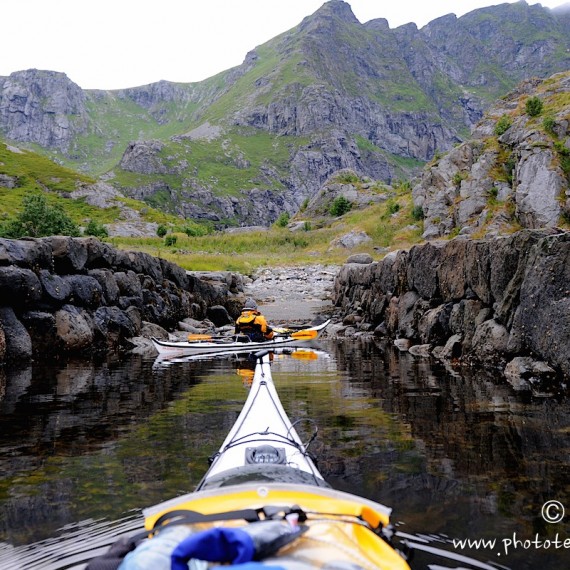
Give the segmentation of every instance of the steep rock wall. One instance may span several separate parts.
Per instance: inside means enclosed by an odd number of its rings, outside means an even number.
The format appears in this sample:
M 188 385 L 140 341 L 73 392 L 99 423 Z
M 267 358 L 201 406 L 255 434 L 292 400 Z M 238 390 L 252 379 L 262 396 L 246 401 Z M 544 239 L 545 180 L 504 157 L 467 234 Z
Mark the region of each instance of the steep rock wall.
M 535 371 L 537 361 L 553 368 L 552 372 L 570 375 L 570 233 L 553 230 L 525 230 L 507 237 L 485 240 L 456 239 L 446 242 L 435 242 L 413 247 L 408 251 L 393 252 L 379 262 L 366 265 L 348 264 L 342 267 L 335 281 L 333 302 L 363 330 L 374 330 L 375 334 L 409 340 L 411 345 L 422 345 L 426 350 L 440 356 L 502 367 L 506 371 L 531 367 Z
M 129 338 L 139 335 L 145 322 L 154 323 L 170 331 L 184 318 L 205 319 L 209 307 L 223 305 L 230 315 L 237 317 L 240 308 L 242 284 L 238 276 L 229 274 L 215 284 L 190 273 L 170 262 L 144 253 L 118 250 L 94 238 L 73 238 L 57 236 L 48 238 L 17 240 L 0 239 L 0 361 L 23 360 L 37 356 L 121 349 Z

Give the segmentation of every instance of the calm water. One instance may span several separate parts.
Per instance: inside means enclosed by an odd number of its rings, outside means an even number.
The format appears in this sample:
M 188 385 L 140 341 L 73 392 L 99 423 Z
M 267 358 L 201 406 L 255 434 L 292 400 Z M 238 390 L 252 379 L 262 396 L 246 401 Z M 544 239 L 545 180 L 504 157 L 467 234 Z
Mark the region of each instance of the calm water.
M 427 547 L 446 550 L 454 560 L 417 552 L 411 564 L 413 568 L 473 568 L 477 561 L 515 570 L 536 568 L 565 569 L 570 568 L 570 523 L 567 515 L 562 522 L 547 524 L 540 513 L 546 501 L 557 500 L 570 512 L 570 401 L 567 395 L 541 386 L 534 394 L 518 393 L 489 374 L 450 371 L 429 360 L 418 360 L 372 341 L 318 342 L 316 352 L 274 356 L 273 375 L 281 400 L 291 419 L 306 418 L 296 429 L 308 439 L 316 423 L 320 435 L 311 447 L 324 477 L 336 488 L 363 495 L 392 507 L 399 534 Z M 0 371 L 0 569 L 36 569 L 79 568 L 86 559 L 105 550 L 118 534 L 139 528 L 142 508 L 192 490 L 207 468 L 207 458 L 218 448 L 236 418 L 247 395 L 247 358 L 232 357 L 163 363 L 138 358 L 102 363 L 70 362 L 62 366 Z M 453 539 L 492 541 L 463 549 Z M 457 560 L 457 556 L 471 556 L 471 564 Z

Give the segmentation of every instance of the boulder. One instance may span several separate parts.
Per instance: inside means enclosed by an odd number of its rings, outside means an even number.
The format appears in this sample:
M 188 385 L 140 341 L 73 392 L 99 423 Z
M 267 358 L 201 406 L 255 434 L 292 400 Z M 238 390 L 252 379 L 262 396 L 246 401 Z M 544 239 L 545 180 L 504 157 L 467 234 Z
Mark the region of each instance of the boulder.
M 234 321 L 230 315 L 225 307 L 220 305 L 215 305 L 211 307 L 208 307 L 206 314 L 208 319 L 212 321 L 216 327 L 221 327 L 225 325 L 232 324 Z
M 8 361 L 26 361 L 32 359 L 32 341 L 28 332 L 11 307 L 0 307 L 0 327 L 3 331 L 5 339 L 5 359 Z
M 84 310 L 71 305 L 65 305 L 55 313 L 56 333 L 59 345 L 64 352 L 80 352 L 89 350 L 93 347 L 94 337 L 94 329 L 92 317 Z
M 0 302 L 6 302 L 16 307 L 20 307 L 29 306 L 38 302 L 42 296 L 42 287 L 40 281 L 37 276 L 32 270 L 15 266 L 5 266 L 0 268 Z
M 364 253 L 360 253 L 358 254 L 353 254 L 347 258 L 346 263 L 350 263 L 363 264 L 363 265 L 373 263 L 374 259 L 370 254 Z

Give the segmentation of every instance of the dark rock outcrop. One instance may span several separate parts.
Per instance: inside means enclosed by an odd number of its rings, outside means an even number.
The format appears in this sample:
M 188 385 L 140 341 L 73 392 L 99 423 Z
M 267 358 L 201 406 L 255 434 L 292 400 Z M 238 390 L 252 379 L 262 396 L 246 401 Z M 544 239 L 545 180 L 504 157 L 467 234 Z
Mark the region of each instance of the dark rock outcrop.
M 100 350 L 119 350 L 125 347 L 128 339 L 139 335 L 145 323 L 153 323 L 171 331 L 185 318 L 204 319 L 214 307 L 233 318 L 239 314 L 243 288 L 240 276 L 220 273 L 221 278 L 214 283 L 163 259 L 158 259 L 144 253 L 118 250 L 94 238 L 72 238 L 56 236 L 51 238 L 16 240 L 0 239 L 0 363 L 6 360 L 24 360 L 68 353 L 87 353 Z
M 333 300 L 345 315 L 356 314 L 362 317 L 358 326 L 363 330 L 376 329 L 376 334 L 408 339 L 412 345 L 428 345 L 434 354 L 448 358 L 458 358 L 464 361 L 503 368 L 515 358 L 527 357 L 546 363 L 559 373 L 570 376 L 570 233 L 554 230 L 525 230 L 508 237 L 476 241 L 460 238 L 447 242 L 435 242 L 392 253 L 379 262 L 366 265 L 348 264 L 341 268 L 335 282 Z

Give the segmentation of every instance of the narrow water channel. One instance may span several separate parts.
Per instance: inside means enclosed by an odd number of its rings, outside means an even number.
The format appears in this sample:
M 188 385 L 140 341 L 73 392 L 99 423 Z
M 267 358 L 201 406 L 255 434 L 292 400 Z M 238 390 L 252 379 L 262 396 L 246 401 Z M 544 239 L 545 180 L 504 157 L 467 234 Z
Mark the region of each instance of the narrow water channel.
M 392 507 L 399 538 L 450 553 L 448 559 L 417 552 L 411 563 L 413 568 L 471 568 L 480 563 L 515 570 L 543 567 L 558 570 L 570 568 L 570 527 L 568 515 L 560 522 L 547 522 L 542 514 L 545 503 L 556 500 L 570 511 L 570 400 L 565 393 L 543 387 L 532 393 L 519 393 L 490 373 L 448 370 L 431 360 L 414 358 L 372 341 L 319 341 L 312 352 L 275 355 L 271 370 L 284 407 L 292 420 L 303 419 L 296 427 L 308 440 L 316 424 L 320 434 L 311 447 L 323 476 L 334 487 L 364 496 Z M 163 363 L 136 357 L 96 364 L 77 361 L 55 366 L 9 369 L 0 374 L 0 569 L 9 570 L 81 568 L 87 558 L 105 549 L 117 534 L 139 527 L 142 508 L 192 490 L 206 470 L 208 457 L 216 451 L 234 422 L 247 395 L 249 359 L 233 357 Z

